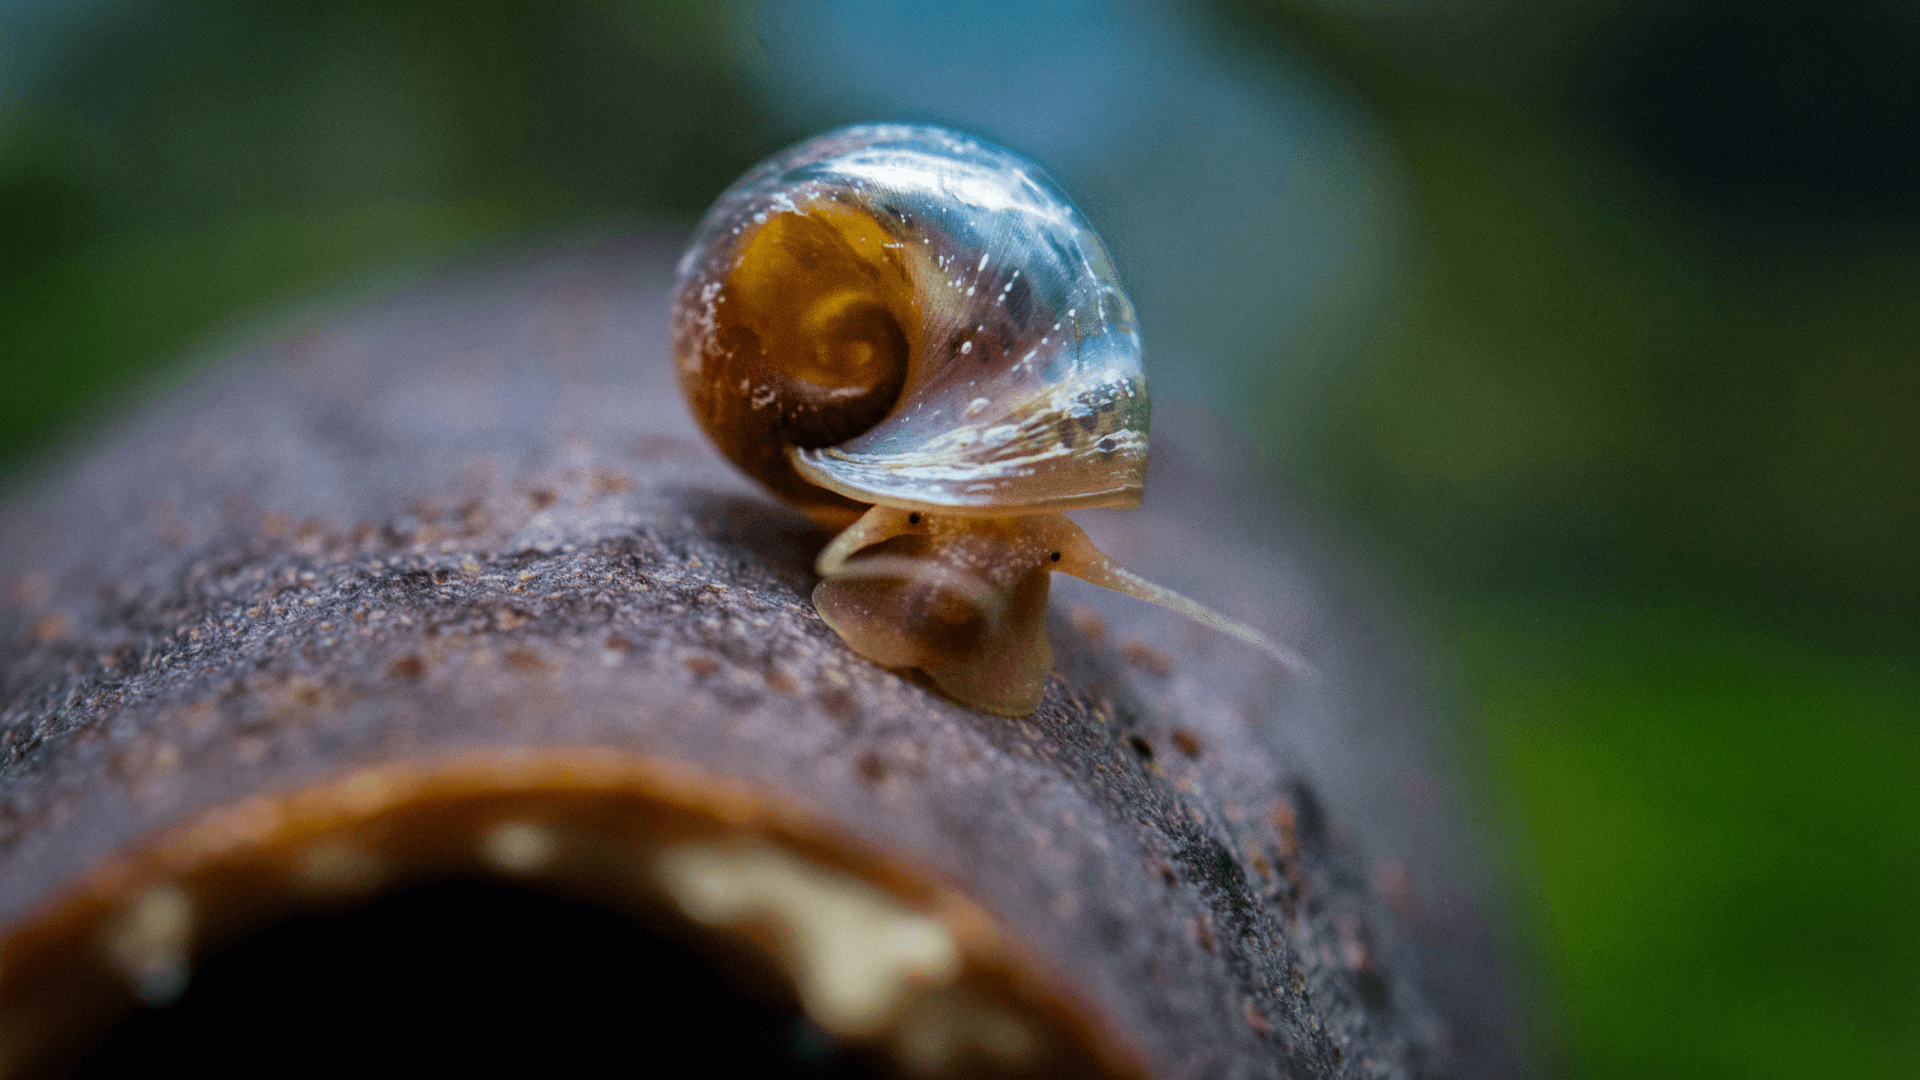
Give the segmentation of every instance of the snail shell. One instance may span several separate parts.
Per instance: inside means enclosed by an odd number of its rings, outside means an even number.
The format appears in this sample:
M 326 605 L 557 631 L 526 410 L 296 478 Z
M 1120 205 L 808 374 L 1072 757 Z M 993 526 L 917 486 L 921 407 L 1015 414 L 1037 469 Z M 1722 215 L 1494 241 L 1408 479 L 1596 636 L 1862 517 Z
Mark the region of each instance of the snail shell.
M 873 125 L 845 128 L 807 141 L 762 163 L 721 195 L 702 223 L 680 267 L 672 327 L 682 383 L 698 420 L 732 461 L 797 505 L 829 523 L 850 521 L 865 505 L 883 504 L 940 512 L 1000 517 L 1012 506 L 1038 510 L 1138 504 L 1146 460 L 1148 407 L 1139 328 L 1106 250 L 1064 194 L 1034 165 L 1004 150 L 934 126 Z
M 817 520 L 844 529 L 820 556 L 816 608 L 856 652 L 886 667 L 918 669 L 953 699 L 1003 715 L 1024 715 L 1038 706 L 1052 661 L 1043 618 L 1051 571 L 1062 571 L 1165 605 L 1278 652 L 1255 632 L 1113 566 L 1059 510 L 1138 506 L 1146 461 L 1149 411 L 1139 329 L 1105 247 L 1063 193 L 1036 166 L 1016 155 L 943 128 L 865 124 L 820 135 L 766 160 L 725 191 L 704 218 L 679 265 L 671 332 L 682 386 L 697 421 L 732 462 Z

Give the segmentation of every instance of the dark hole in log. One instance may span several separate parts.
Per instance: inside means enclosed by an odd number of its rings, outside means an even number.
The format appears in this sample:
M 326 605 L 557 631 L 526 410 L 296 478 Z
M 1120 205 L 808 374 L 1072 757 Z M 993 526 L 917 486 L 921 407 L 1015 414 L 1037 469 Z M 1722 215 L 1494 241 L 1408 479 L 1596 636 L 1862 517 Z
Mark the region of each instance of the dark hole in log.
M 798 1013 L 743 994 L 696 950 L 611 910 L 500 884 L 454 881 L 407 889 L 345 913 L 300 915 L 249 936 L 196 965 L 190 985 L 175 1002 L 124 1018 L 87 1055 L 76 1076 L 101 1079 L 173 1071 L 202 1077 L 272 1073 L 335 1074 L 528 1069 L 530 1074 L 565 1074 L 616 1063 L 622 1073 L 689 1068 L 697 1074 L 807 1078 L 862 1078 L 876 1075 Z

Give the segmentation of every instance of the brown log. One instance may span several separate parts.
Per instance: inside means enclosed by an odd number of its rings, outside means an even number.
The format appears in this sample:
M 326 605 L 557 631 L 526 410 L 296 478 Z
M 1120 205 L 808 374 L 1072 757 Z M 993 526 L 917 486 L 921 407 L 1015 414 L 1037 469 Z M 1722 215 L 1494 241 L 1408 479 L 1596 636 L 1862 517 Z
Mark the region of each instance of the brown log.
M 810 609 L 811 558 L 827 537 L 728 469 L 686 420 L 666 357 L 665 298 L 675 243 L 638 238 L 476 264 L 230 359 L 129 417 L 16 491 L 0 527 L 9 592 L 0 632 L 0 1076 L 58 1073 L 131 1020 L 163 1025 L 231 951 L 305 912 L 345 913 L 432 881 L 503 880 L 624 912 L 723 971 L 743 996 L 809 1020 L 853 1067 L 926 1075 L 1503 1077 L 1517 1074 L 1496 964 L 1424 742 L 1422 711 L 1399 646 L 1294 514 L 1267 503 L 1243 452 L 1193 412 L 1161 410 L 1145 509 L 1076 516 L 1118 561 L 1301 649 L 1318 671 L 1309 679 L 1160 609 L 1062 581 L 1050 617 L 1058 667 L 1039 713 L 1013 721 L 969 711 L 849 653 Z

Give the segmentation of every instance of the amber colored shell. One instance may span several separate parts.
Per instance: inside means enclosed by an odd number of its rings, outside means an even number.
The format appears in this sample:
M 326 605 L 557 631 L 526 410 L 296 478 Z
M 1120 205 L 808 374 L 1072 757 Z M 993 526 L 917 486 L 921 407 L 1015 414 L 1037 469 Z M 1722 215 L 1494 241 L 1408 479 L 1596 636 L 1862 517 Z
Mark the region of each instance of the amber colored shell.
M 786 499 L 824 521 L 844 525 L 866 504 L 963 515 L 996 516 L 1090 506 L 1137 506 L 1146 459 L 1149 411 L 1138 328 L 1107 251 L 1063 193 L 1033 164 L 1005 150 L 936 127 L 865 124 L 812 138 L 759 165 L 718 198 L 680 264 L 673 305 L 673 337 L 682 384 L 698 421 L 730 459 Z

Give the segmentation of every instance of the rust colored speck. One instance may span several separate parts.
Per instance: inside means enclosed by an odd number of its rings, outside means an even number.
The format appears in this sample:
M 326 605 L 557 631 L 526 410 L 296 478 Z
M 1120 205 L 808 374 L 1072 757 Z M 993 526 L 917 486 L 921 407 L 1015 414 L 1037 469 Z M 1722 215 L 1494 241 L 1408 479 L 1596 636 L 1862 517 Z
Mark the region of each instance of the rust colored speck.
M 1122 654 L 1127 663 L 1139 670 L 1158 677 L 1167 677 L 1172 674 L 1174 663 L 1170 655 L 1138 638 L 1130 638 L 1122 643 Z

